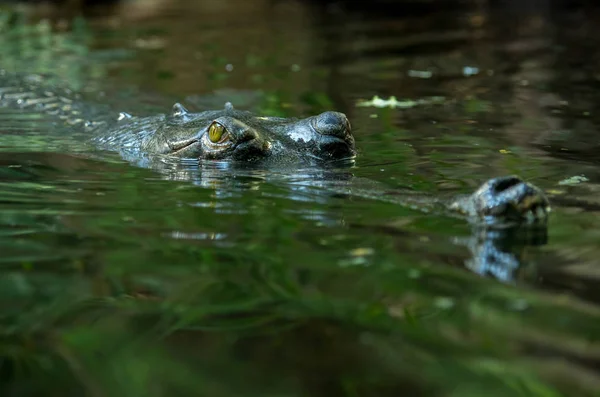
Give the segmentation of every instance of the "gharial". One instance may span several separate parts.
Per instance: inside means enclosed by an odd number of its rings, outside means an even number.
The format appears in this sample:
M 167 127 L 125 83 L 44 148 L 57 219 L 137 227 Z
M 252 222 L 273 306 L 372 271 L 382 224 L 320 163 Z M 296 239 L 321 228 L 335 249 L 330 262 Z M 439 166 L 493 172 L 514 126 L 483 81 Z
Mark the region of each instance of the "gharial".
M 69 90 L 48 85 L 40 75 L 19 76 L 0 71 L 0 106 L 33 110 L 54 116 L 57 121 L 88 133 L 90 142 L 103 149 L 118 151 L 134 151 L 149 155 L 159 155 L 187 158 L 241 162 L 270 162 L 310 161 L 327 162 L 354 158 L 356 154 L 355 143 L 348 118 L 342 113 L 330 111 L 306 118 L 263 117 L 250 112 L 235 109 L 231 103 L 226 103 L 223 109 L 192 113 L 176 102 L 170 113 L 139 117 L 82 100 L 81 96 Z M 444 202 L 445 207 L 469 217 L 489 221 L 508 219 L 521 222 L 542 222 L 546 220 L 550 207 L 549 202 L 541 189 L 513 175 L 490 179 L 472 194 Z

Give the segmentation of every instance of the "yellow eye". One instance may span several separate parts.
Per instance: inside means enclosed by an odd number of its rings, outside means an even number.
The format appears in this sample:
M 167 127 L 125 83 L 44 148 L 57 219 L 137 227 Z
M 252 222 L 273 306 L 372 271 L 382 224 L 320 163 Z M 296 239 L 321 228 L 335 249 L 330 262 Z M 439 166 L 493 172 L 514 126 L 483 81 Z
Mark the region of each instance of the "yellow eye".
M 224 126 L 216 122 L 213 122 L 209 127 L 208 131 L 208 135 L 209 139 L 212 143 L 221 143 L 225 141 L 228 136 L 228 132 Z

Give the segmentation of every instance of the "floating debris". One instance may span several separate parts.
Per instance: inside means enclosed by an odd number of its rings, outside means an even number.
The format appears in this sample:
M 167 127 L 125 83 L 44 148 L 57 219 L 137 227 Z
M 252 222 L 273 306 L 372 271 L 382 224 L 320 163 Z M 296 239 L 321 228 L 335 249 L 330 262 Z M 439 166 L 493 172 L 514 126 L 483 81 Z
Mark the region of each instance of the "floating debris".
M 434 304 L 437 308 L 442 309 L 449 309 L 455 306 L 455 302 L 452 298 L 448 297 L 439 297 L 434 300 Z
M 414 100 L 409 99 L 405 100 L 399 100 L 394 96 L 389 97 L 389 99 L 383 99 L 378 96 L 374 96 L 371 100 L 360 100 L 356 103 L 358 107 L 368 107 L 387 108 L 385 107 L 394 108 L 399 108 L 406 109 L 421 105 L 433 104 L 442 103 L 445 99 L 445 97 L 437 96 L 426 98 Z
M 350 255 L 354 257 L 363 256 L 373 255 L 374 254 L 374 250 L 372 248 L 364 247 L 360 247 L 362 248 L 357 248 L 353 249 L 350 251 Z
M 466 66 L 464 67 L 463 68 L 463 75 L 467 77 L 469 76 L 476 75 L 479 73 L 479 68 L 475 67 Z
M 572 186 L 589 181 L 589 179 L 583 175 L 577 175 L 579 176 L 575 176 L 567 178 L 559 182 L 558 181 L 558 185 L 563 185 Z
M 430 78 L 434 75 L 433 74 L 431 71 L 421 70 L 409 70 L 407 74 L 408 74 L 409 77 L 421 78 L 426 79 Z
M 344 259 L 338 262 L 341 267 L 360 266 L 364 266 L 369 264 L 367 258 L 367 257 L 371 256 L 375 253 L 374 249 L 367 247 L 359 247 L 349 251 L 350 258 Z

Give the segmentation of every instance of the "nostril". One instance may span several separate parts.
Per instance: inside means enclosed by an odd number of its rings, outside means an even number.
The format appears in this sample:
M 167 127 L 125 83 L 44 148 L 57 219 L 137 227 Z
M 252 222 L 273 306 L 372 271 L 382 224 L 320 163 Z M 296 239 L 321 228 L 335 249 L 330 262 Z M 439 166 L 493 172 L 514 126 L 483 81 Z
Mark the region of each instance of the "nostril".
M 494 181 L 493 187 L 492 187 L 495 193 L 500 193 L 506 190 L 522 183 L 524 182 L 520 179 L 520 178 L 512 176 L 508 176 L 510 177 L 499 178 Z
M 315 116 L 313 121 L 313 125 L 316 131 L 323 135 L 327 135 L 342 138 L 346 138 L 350 133 L 350 124 L 347 118 L 343 113 L 328 111 Z

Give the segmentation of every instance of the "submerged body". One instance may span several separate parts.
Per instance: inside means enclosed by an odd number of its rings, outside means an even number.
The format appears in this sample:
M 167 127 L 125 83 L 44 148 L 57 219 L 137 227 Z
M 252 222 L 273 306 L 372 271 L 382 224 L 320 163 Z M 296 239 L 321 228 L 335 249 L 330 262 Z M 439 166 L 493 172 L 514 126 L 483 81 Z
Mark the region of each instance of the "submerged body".
M 144 156 L 152 155 L 211 160 L 222 160 L 243 163 L 254 162 L 283 163 L 309 161 L 326 162 L 353 159 L 356 153 L 354 140 L 349 121 L 344 114 L 330 111 L 302 119 L 265 117 L 248 112 L 234 109 L 230 102 L 225 104 L 224 109 L 192 113 L 176 102 L 170 113 L 139 117 L 121 112 L 116 112 L 106 106 L 85 102 L 78 93 L 48 85 L 42 77 L 36 75 L 21 77 L 0 72 L 0 106 L 26 109 L 53 116 L 56 120 L 80 131 L 85 131 L 90 142 L 99 148 L 116 151 L 127 157 L 132 153 Z M 443 203 L 445 207 L 468 217 L 490 223 L 499 221 L 535 222 L 545 220 L 550 207 L 547 199 L 540 189 L 513 176 L 492 179 L 485 183 L 473 194 Z M 436 198 L 422 199 L 424 206 Z

